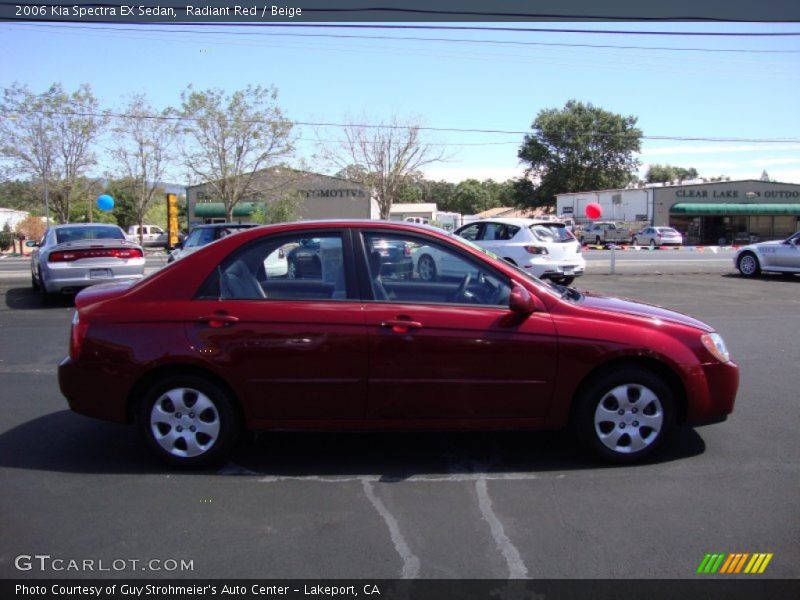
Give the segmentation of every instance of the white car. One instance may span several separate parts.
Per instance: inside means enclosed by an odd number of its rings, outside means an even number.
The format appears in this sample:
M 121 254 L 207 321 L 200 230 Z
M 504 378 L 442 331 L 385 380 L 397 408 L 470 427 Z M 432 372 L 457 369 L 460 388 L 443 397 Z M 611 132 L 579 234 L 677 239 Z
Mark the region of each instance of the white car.
M 110 224 L 80 224 L 53 225 L 45 233 L 40 242 L 28 241 L 27 246 L 35 248 L 31 256 L 32 288 L 40 293 L 43 301 L 47 301 L 52 294 L 74 293 L 85 287 L 107 282 L 142 278 L 144 274 L 145 259 L 142 247 L 127 240 L 121 227 Z
M 456 230 L 455 234 L 472 242 L 539 278 L 549 279 L 558 284 L 568 285 L 585 272 L 585 260 L 582 255 L 580 243 L 562 222 L 519 218 L 500 218 L 483 220 L 471 223 Z
M 750 277 L 758 276 L 762 271 L 789 273 L 800 273 L 800 230 L 785 240 L 770 241 L 753 244 L 742 247 L 734 257 L 734 264 L 743 276 Z
M 632 240 L 633 245 L 646 245 L 652 247 L 670 245 L 682 245 L 683 241 L 682 235 L 676 230 L 670 227 L 653 227 L 651 226 L 643 229 L 635 234 Z

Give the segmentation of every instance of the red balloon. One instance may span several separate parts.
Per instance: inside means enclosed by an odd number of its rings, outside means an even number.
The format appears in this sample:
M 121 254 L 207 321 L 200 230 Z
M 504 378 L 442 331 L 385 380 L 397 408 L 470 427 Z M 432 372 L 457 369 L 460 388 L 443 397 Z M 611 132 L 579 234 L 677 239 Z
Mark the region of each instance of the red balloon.
M 593 220 L 601 218 L 602 214 L 602 208 L 599 204 L 595 203 L 591 203 L 586 205 L 585 211 L 586 217 Z

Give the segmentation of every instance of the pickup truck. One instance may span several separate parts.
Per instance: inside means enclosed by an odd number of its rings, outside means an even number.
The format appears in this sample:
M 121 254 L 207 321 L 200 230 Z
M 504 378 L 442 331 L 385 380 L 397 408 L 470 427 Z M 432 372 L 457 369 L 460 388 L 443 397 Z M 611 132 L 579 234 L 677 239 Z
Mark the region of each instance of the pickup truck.
M 167 232 L 157 226 L 151 225 L 143 225 L 141 228 L 142 237 L 141 242 L 139 237 L 140 229 L 138 225 L 131 225 L 126 232 L 126 239 L 146 247 L 168 247 L 169 240 Z
M 613 243 L 618 244 L 630 244 L 633 236 L 633 230 L 627 227 L 623 224 L 611 222 L 601 222 L 597 221 L 588 225 L 580 232 L 579 237 L 582 244 L 591 244 L 604 245 Z

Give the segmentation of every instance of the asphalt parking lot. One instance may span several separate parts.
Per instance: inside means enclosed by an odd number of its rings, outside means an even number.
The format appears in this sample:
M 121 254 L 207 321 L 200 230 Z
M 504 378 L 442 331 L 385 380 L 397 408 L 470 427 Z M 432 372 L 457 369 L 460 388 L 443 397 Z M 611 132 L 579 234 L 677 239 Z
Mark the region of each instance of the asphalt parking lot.
M 146 453 L 134 429 L 84 418 L 69 412 L 56 384 L 56 366 L 66 352 L 72 305 L 68 299 L 41 308 L 24 277 L 0 274 L 0 386 L 4 411 L 0 417 L 0 578 L 85 577 L 262 578 L 705 578 L 694 573 L 706 553 L 767 552 L 775 554 L 762 578 L 800 577 L 798 400 L 800 352 L 800 276 L 746 280 L 735 274 L 729 261 L 660 270 L 641 265 L 638 271 L 612 275 L 599 267 L 578 281 L 578 286 L 664 305 L 706 320 L 722 334 L 741 369 L 741 385 L 734 414 L 727 422 L 704 428 L 678 430 L 673 444 L 648 465 L 612 468 L 583 455 L 563 433 L 353 434 L 270 433 L 239 449 L 230 464 L 214 472 L 182 473 L 167 471 Z M 125 567 L 104 572 L 58 571 L 49 568 L 18 571 L 16 556 L 39 554 L 69 560 L 103 561 Z M 192 570 L 165 570 L 170 561 L 191 561 Z

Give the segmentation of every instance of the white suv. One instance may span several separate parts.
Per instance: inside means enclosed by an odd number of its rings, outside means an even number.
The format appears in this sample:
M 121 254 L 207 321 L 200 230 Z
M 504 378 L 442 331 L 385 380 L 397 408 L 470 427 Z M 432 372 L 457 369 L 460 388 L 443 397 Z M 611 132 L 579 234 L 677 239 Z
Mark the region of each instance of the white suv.
M 559 284 L 568 285 L 585 272 L 585 260 L 582 255 L 580 243 L 562 222 L 517 218 L 479 220 L 455 230 L 456 234 L 488 250 L 537 277 L 551 280 Z

